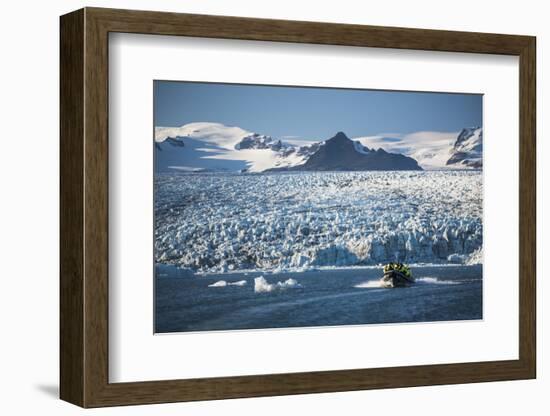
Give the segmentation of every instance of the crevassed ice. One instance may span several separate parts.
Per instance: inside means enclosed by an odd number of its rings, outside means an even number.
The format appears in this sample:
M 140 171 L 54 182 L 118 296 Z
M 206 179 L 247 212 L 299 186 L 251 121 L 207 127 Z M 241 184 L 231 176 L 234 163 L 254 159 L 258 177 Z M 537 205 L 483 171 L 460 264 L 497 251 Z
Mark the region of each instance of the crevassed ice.
M 303 269 L 325 266 L 339 267 L 377 264 L 392 261 L 423 263 L 480 262 L 482 242 L 482 174 L 478 171 L 445 171 L 395 172 L 313 172 L 262 174 L 192 174 L 176 173 L 158 174 L 155 179 L 155 260 L 160 263 L 171 264 L 201 272 L 217 272 L 260 269 L 265 271 Z

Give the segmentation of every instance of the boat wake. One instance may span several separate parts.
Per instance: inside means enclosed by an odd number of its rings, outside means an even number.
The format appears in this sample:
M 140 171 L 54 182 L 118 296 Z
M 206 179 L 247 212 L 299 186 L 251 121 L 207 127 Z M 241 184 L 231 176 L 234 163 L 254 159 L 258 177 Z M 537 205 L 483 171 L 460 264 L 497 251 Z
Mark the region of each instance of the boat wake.
M 449 285 L 451 285 L 460 284 L 461 282 L 449 280 L 441 280 L 435 277 L 422 277 L 422 278 L 415 279 L 417 283 L 428 284 Z
M 428 284 L 445 285 L 452 285 L 459 284 L 462 282 L 447 280 L 441 280 L 435 277 L 422 277 L 416 279 L 415 282 L 424 285 Z M 381 288 L 385 287 L 379 279 L 371 280 L 367 281 L 354 285 L 354 288 L 364 289 Z
M 353 286 L 356 288 L 362 288 L 360 289 L 367 288 L 381 288 L 383 287 L 380 281 L 381 280 L 372 280 L 364 282 L 363 282 Z

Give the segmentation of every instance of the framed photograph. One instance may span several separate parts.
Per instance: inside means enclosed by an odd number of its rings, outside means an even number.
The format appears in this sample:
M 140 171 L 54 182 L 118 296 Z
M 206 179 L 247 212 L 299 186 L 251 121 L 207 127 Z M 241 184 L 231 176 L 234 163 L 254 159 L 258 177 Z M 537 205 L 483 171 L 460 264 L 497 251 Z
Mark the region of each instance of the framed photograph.
M 83 407 L 93 407 L 525 379 L 536 377 L 535 288 L 535 113 L 535 37 L 106 9 L 86 8 L 61 17 L 61 381 L 60 398 Z

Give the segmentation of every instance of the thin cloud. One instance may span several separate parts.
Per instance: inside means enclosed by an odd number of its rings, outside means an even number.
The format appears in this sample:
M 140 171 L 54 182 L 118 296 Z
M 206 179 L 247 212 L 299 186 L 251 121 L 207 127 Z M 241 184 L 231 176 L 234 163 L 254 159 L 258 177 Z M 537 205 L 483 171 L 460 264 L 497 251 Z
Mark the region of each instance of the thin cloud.
M 420 131 L 407 134 L 381 134 L 356 138 L 359 141 L 364 145 L 370 148 L 381 148 L 387 151 L 402 153 L 408 156 L 415 158 L 424 169 L 436 169 L 446 167 L 446 163 L 450 156 L 450 152 L 459 133 L 458 132 Z

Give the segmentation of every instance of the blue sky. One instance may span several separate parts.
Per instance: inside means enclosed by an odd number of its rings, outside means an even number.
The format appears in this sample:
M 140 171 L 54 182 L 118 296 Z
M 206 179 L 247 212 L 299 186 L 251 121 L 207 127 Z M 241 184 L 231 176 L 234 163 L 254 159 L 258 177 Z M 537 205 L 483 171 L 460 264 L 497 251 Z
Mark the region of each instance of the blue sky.
M 405 134 L 422 131 L 457 132 L 465 127 L 482 126 L 482 94 L 458 94 L 315 88 L 245 85 L 231 84 L 154 81 L 154 100 L 155 126 L 174 127 L 193 122 L 216 122 L 280 138 L 287 137 L 324 140 L 343 130 L 349 137 L 369 136 L 385 133 Z

